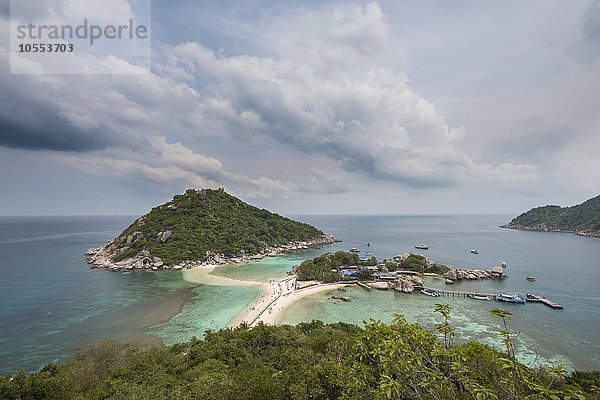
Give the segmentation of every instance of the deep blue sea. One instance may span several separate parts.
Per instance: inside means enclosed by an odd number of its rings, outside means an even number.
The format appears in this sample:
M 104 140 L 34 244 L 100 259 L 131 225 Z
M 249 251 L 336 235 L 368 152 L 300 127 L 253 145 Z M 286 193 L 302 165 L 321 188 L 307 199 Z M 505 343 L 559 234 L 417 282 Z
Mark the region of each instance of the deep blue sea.
M 65 360 L 73 356 L 75 349 L 94 341 L 112 339 L 121 341 L 156 338 L 170 344 L 226 325 L 257 293 L 255 289 L 222 287 L 193 284 L 183 280 L 181 272 L 169 271 L 157 273 L 119 273 L 88 269 L 83 256 L 85 249 L 106 243 L 120 233 L 135 217 L 120 216 L 74 217 L 0 217 L 0 374 L 21 368 L 31 372 L 49 362 Z M 382 259 L 413 250 L 416 243 L 427 243 L 431 249 L 422 252 L 435 261 L 462 268 L 488 268 L 507 262 L 506 272 L 511 278 L 501 281 L 477 281 L 455 284 L 453 289 L 517 293 L 533 292 L 539 293 L 564 306 L 565 310 L 553 310 L 540 304 L 504 305 L 514 314 L 510 326 L 522 336 L 524 343 L 545 358 L 556 357 L 578 369 L 600 369 L 600 278 L 600 239 L 577 237 L 570 234 L 514 231 L 497 227 L 511 219 L 509 215 L 458 215 L 452 216 L 295 216 L 341 239 L 343 243 L 293 254 L 294 259 L 311 258 L 322 252 L 357 247 Z M 316 318 L 357 322 L 370 318 L 389 320 L 393 312 L 401 312 L 414 319 L 426 318 L 435 301 L 419 294 L 403 295 L 386 292 L 353 293 L 356 300 L 339 308 L 322 298 L 307 299 L 293 306 L 297 312 L 286 314 L 286 322 Z M 497 323 L 489 315 L 488 310 L 501 304 L 461 299 L 446 299 L 456 310 L 455 323 L 469 336 L 477 326 L 484 340 Z M 291 264 L 286 260 L 265 259 L 257 264 L 258 275 L 279 275 Z M 527 282 L 525 276 L 536 276 L 536 282 Z M 431 281 L 431 285 L 444 286 L 443 281 Z M 470 254 L 471 247 L 477 249 L 479 254 Z

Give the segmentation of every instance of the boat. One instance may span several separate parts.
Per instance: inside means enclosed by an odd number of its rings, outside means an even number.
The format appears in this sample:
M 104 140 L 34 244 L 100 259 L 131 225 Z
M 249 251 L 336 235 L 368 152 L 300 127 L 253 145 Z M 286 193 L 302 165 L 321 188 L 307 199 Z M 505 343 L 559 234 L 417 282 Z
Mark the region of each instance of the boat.
M 506 268 L 507 265 L 505 261 L 504 260 L 501 264 L 501 266 L 502 268 Z
M 426 250 L 428 249 L 428 245 L 424 244 L 419 244 L 415 245 L 415 248 L 418 249 Z
M 472 249 L 469 251 L 473 254 L 479 254 L 477 250 L 476 249 Z
M 422 289 L 421 292 L 422 293 L 429 296 L 435 297 L 439 297 L 440 295 L 438 291 L 430 289 Z
M 526 302 L 527 301 L 517 295 L 516 295 L 497 294 L 499 295 L 496 295 L 496 300 L 501 301 L 513 303 L 519 303 L 521 304 Z
M 450 279 L 446 278 L 445 281 L 446 284 L 452 284 L 455 282 Z
M 332 296 L 331 298 L 335 300 L 341 300 L 345 302 L 350 302 L 351 300 L 351 298 L 347 296 Z
M 370 252 L 364 252 L 363 254 L 366 256 L 370 256 L 373 254 Z
M 350 252 L 354 253 L 358 253 L 361 251 L 357 248 L 354 247 L 350 249 Z
M 491 299 L 491 297 L 486 295 L 473 294 L 469 294 L 466 296 L 472 299 L 479 300 L 483 300 L 490 301 Z
M 535 277 L 529 276 L 525 279 L 528 281 L 533 282 L 537 279 Z

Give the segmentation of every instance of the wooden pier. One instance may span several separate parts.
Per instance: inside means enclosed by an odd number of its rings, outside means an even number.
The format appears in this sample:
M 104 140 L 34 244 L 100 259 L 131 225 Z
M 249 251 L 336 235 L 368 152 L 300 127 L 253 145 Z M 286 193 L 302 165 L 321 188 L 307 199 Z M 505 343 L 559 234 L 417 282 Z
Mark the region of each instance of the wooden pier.
M 368 291 L 370 291 L 372 288 L 364 283 L 359 281 L 356 281 L 356 284 L 360 287 Z
M 432 290 L 438 292 L 441 296 L 456 297 L 464 297 L 466 298 L 472 296 L 488 296 L 492 299 L 496 300 L 498 294 L 492 293 L 468 292 L 445 290 L 441 289 L 429 288 L 423 288 L 425 289 Z M 526 300 L 526 302 L 541 303 L 545 304 L 545 305 L 554 309 L 564 309 L 561 305 L 557 304 L 542 296 L 537 294 L 528 294 L 524 295 L 518 295 L 522 298 Z
M 539 302 L 545 304 L 545 305 L 554 309 L 563 309 L 563 307 L 562 306 L 551 301 L 540 295 L 534 294 L 527 294 L 527 301 L 530 302 Z

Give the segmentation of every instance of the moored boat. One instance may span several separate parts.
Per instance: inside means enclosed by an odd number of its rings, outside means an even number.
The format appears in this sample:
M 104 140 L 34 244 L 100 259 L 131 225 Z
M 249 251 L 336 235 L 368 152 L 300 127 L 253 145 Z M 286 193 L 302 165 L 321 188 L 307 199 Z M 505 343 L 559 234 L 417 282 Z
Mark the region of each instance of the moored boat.
M 472 249 L 469 251 L 473 254 L 479 254 L 477 250 L 476 249 Z
M 537 279 L 535 277 L 529 276 L 525 279 L 528 281 L 533 282 Z
M 350 252 L 354 253 L 358 253 L 361 251 L 357 248 L 354 247 L 350 249 Z
M 415 245 L 415 248 L 418 249 L 426 250 L 428 249 L 428 245 L 424 244 L 419 244 Z
M 347 296 L 332 296 L 331 299 L 337 300 L 341 300 L 345 302 L 350 302 L 351 300 L 351 298 Z
M 473 294 L 469 294 L 466 296 L 472 299 L 479 300 L 483 300 L 490 301 L 491 299 L 491 297 L 486 295 Z
M 440 295 L 438 291 L 430 289 L 422 289 L 421 292 L 422 293 L 429 296 L 435 297 L 439 297 Z
M 519 303 L 521 304 L 526 302 L 526 300 L 517 295 L 498 294 L 497 296 L 496 294 L 496 300 L 501 301 L 513 303 Z

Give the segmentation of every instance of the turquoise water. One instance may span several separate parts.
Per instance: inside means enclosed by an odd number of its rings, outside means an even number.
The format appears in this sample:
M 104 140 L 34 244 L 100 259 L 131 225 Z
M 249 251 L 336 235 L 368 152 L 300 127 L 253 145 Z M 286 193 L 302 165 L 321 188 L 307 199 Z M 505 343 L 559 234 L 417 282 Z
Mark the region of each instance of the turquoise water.
M 299 264 L 307 258 L 311 254 L 315 254 L 314 251 L 307 252 L 297 252 L 287 255 L 272 257 L 268 257 L 260 260 L 256 260 L 235 265 L 225 265 L 217 268 L 211 273 L 217 275 L 229 277 L 234 279 L 256 281 L 265 281 L 276 278 L 286 278 L 287 272 L 291 270 L 293 265 Z
M 316 319 L 360 323 L 371 318 L 389 321 L 396 311 L 429 327 L 439 320 L 433 309 L 435 302 L 446 301 L 454 307 L 452 321 L 463 340 L 476 339 L 498 346 L 499 321 L 489 316 L 488 309 L 502 305 L 513 313 L 511 328 L 520 333 L 521 357 L 533 365 L 536 359 L 566 362 L 580 369 L 600 369 L 600 309 L 599 280 L 600 240 L 555 233 L 524 232 L 497 228 L 511 216 L 301 216 L 296 218 L 312 224 L 345 242 L 236 266 L 222 267 L 213 272 L 240 279 L 265 280 L 283 276 L 293 265 L 327 251 L 357 247 L 368 250 L 381 259 L 414 249 L 414 244 L 424 242 L 431 248 L 423 253 L 436 261 L 464 268 L 488 268 L 506 260 L 509 279 L 501 281 L 477 281 L 454 284 L 453 289 L 514 293 L 537 292 L 565 306 L 563 311 L 553 310 L 540 304 L 513 305 L 461 299 L 434 299 L 418 294 L 409 295 L 390 292 L 351 290 L 352 303 L 335 304 L 324 294 L 304 299 L 292 307 L 283 317 L 287 323 Z M 36 370 L 48 362 L 69 359 L 76 348 L 92 341 L 111 339 L 123 341 L 156 336 L 167 344 L 181 341 L 224 326 L 256 296 L 256 289 L 240 287 L 218 287 L 194 284 L 184 281 L 181 272 L 139 273 L 124 274 L 89 269 L 83 257 L 84 249 L 104 244 L 122 231 L 135 217 L 54 217 L 0 218 L 0 374 L 15 369 Z M 538 279 L 533 283 L 524 280 L 530 274 Z M 470 248 L 477 248 L 479 255 L 470 254 Z M 432 280 L 431 286 L 445 284 Z
M 101 270 L 90 270 L 82 255 L 87 248 L 101 245 L 112 239 L 128 226 L 135 217 L 121 216 L 103 217 L 2 217 L 0 221 L 0 374 L 23 368 L 27 371 L 36 370 L 48 363 L 69 359 L 77 348 L 94 341 L 110 339 L 124 341 L 157 337 L 166 343 L 187 340 L 192 336 L 201 337 L 206 330 L 224 327 L 257 293 L 256 289 L 217 287 L 190 283 L 183 280 L 181 271 L 118 273 Z
M 434 260 L 457 267 L 488 269 L 506 260 L 508 280 L 469 281 L 453 284 L 450 289 L 464 291 L 523 293 L 539 293 L 564 306 L 565 310 L 554 310 L 541 304 L 529 304 L 521 305 L 453 298 L 432 298 L 418 294 L 406 295 L 383 292 L 356 292 L 357 300 L 343 305 L 334 304 L 324 295 L 302 300 L 284 315 L 284 322 L 295 323 L 301 320 L 320 319 L 331 321 L 341 320 L 356 323 L 371 318 L 391 320 L 390 310 L 399 309 L 410 321 L 420 321 L 431 328 L 438 320 L 432 312 L 435 302 L 447 302 L 453 306 L 454 322 L 464 339 L 476 339 L 499 346 L 498 336 L 499 322 L 489 315 L 489 309 L 501 306 L 513 314 L 511 328 L 519 333 L 522 359 L 534 362 L 537 352 L 544 360 L 560 360 L 579 369 L 600 369 L 600 301 L 599 280 L 600 239 L 579 237 L 570 234 L 516 231 L 497 227 L 510 220 L 510 216 L 494 215 L 461 216 L 370 216 L 344 217 L 320 216 L 300 217 L 304 222 L 318 223 L 320 228 L 335 235 L 344 242 L 332 246 L 332 250 L 355 247 L 372 252 L 379 259 L 390 258 L 396 254 L 414 250 L 415 243 L 427 243 L 430 250 L 420 251 Z M 446 285 L 440 280 L 428 280 L 432 286 L 441 288 Z M 526 276 L 536 276 L 537 282 L 527 282 Z M 477 249 L 479 254 L 470 254 L 471 247 Z
M 192 335 L 201 338 L 208 330 L 217 330 L 222 328 L 230 322 L 244 306 L 248 306 L 259 293 L 258 289 L 250 287 L 227 287 L 203 285 L 192 290 L 197 295 L 186 303 L 180 312 L 167 322 L 148 328 L 146 332 L 160 338 L 164 343 L 169 345 L 189 340 Z

